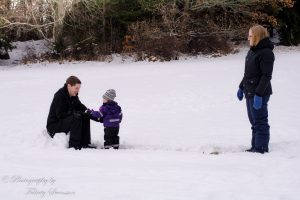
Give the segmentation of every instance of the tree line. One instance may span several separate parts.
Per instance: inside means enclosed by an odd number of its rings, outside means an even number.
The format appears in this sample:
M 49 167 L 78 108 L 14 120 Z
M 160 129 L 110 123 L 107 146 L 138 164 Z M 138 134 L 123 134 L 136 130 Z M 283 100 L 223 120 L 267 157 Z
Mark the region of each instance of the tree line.
M 1 0 L 0 5 L 0 55 L 6 54 L 12 47 L 11 42 L 42 39 L 47 40 L 53 49 L 45 57 L 53 59 L 98 60 L 114 53 L 123 53 L 134 54 L 139 60 L 148 59 L 154 57 L 163 60 L 175 59 L 182 54 L 188 54 L 192 55 L 217 53 L 222 55 L 232 51 L 232 44 L 244 41 L 250 26 L 254 24 L 260 24 L 268 28 L 271 37 L 275 31 L 279 34 L 280 43 L 284 45 L 298 45 L 300 41 L 300 0 Z

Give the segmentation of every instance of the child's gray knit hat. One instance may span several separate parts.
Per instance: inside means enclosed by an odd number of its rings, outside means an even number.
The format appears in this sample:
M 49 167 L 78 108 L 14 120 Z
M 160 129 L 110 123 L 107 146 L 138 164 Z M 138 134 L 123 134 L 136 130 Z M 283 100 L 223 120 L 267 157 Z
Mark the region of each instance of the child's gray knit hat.
M 108 90 L 107 90 L 103 96 L 103 98 L 114 101 L 114 99 L 116 96 L 116 91 L 114 89 L 110 89 Z

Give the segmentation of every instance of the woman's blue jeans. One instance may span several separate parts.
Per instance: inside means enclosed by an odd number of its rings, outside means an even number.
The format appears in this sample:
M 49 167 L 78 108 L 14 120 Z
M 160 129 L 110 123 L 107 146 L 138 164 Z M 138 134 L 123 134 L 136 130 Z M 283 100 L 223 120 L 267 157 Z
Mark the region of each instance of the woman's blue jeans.
M 268 152 L 268 146 L 270 138 L 270 127 L 268 121 L 268 103 L 270 96 L 271 95 L 267 95 L 262 97 L 262 107 L 258 110 L 256 110 L 253 106 L 254 101 L 254 97 L 247 97 L 246 100 L 248 117 L 251 124 L 252 134 L 252 140 L 251 142 L 252 148 Z

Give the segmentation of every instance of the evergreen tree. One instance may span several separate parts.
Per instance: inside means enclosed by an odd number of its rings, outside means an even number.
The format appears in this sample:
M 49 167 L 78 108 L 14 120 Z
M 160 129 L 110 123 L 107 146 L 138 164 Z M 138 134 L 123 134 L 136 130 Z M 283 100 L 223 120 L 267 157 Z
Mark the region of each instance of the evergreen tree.
M 281 44 L 286 45 L 296 45 L 300 44 L 300 0 L 297 0 L 293 7 L 291 8 L 286 8 L 282 10 L 279 14 L 279 18 L 281 21 L 281 25 L 279 31 Z
M 5 35 L 0 31 L 0 59 L 8 59 L 10 58 L 8 52 L 9 51 L 11 51 L 13 47 L 11 43 Z M 0 26 L 1 28 L 1 24 Z

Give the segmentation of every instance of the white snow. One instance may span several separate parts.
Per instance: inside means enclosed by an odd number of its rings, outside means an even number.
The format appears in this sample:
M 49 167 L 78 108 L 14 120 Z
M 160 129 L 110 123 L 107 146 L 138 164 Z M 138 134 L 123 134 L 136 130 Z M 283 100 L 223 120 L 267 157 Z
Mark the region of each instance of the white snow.
M 236 97 L 237 88 L 243 74 L 246 49 L 237 54 L 216 58 L 192 58 L 185 60 L 162 63 L 131 62 L 123 64 L 118 61 L 109 63 L 89 62 L 66 63 L 61 65 L 56 63 L 12 66 L 1 66 L 0 71 L 0 135 L 0 199 L 14 200 L 25 199 L 37 199 L 144 200 L 254 200 L 298 200 L 300 193 L 300 162 L 299 158 L 300 138 L 300 100 L 299 86 L 300 80 L 300 48 L 291 49 L 279 47 L 275 52 L 276 58 L 272 83 L 274 92 L 269 103 L 269 119 L 271 127 L 270 153 L 264 155 L 242 152 L 250 146 L 251 133 L 246 111 L 245 101 L 239 102 Z M 88 149 L 77 151 L 67 148 L 68 137 L 63 134 L 56 135 L 54 139 L 50 139 L 45 130 L 46 121 L 50 104 L 54 93 L 61 87 L 69 75 L 77 75 L 83 82 L 79 96 L 82 102 L 90 108 L 97 109 L 101 104 L 101 97 L 105 90 L 112 88 L 117 90 L 117 101 L 122 106 L 124 117 L 120 130 L 121 150 L 100 150 L 103 145 L 103 126 L 91 121 L 92 143 L 98 145 L 99 149 Z M 216 151 L 222 153 L 218 155 L 209 154 Z

